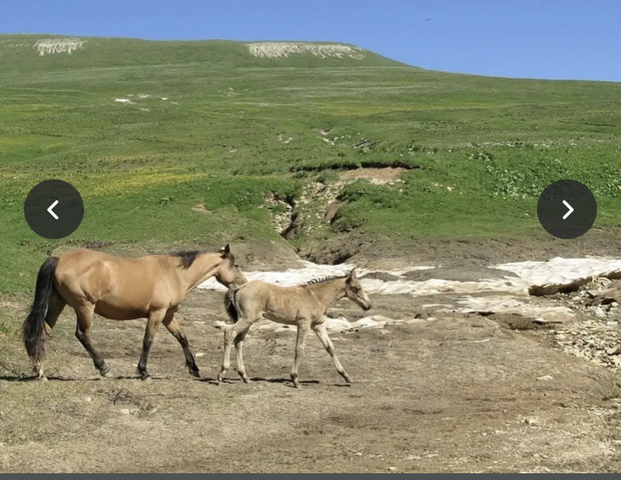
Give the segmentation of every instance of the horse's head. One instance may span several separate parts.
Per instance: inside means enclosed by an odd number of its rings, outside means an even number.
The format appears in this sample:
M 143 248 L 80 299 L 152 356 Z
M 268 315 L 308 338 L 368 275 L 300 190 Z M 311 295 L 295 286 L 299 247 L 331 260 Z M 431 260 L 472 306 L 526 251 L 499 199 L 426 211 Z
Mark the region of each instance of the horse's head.
M 223 260 L 220 264 L 215 275 L 216 280 L 227 288 L 235 287 L 247 283 L 247 280 L 243 272 L 237 264 L 228 244 L 220 250 L 221 257 Z
M 346 285 L 345 296 L 352 301 L 359 305 L 363 310 L 367 311 L 372 308 L 372 304 L 362 286 L 355 273 L 355 269 L 353 269 L 348 276 L 346 281 Z

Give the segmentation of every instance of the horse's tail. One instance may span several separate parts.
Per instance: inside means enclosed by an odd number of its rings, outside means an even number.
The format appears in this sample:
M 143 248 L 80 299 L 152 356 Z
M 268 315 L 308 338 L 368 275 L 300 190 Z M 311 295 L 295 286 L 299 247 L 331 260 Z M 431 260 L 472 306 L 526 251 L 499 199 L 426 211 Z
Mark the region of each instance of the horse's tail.
M 227 292 L 224 299 L 225 308 L 230 318 L 236 323 L 239 319 L 239 315 L 237 309 L 235 305 L 235 296 L 239 288 L 230 288 Z
M 44 324 L 47 312 L 49 299 L 53 291 L 54 287 L 53 283 L 58 262 L 58 257 L 48 257 L 40 268 L 37 278 L 35 296 L 30 312 L 23 325 L 22 337 L 27 352 L 33 363 L 39 364 L 45 359 L 45 349 L 46 333 Z

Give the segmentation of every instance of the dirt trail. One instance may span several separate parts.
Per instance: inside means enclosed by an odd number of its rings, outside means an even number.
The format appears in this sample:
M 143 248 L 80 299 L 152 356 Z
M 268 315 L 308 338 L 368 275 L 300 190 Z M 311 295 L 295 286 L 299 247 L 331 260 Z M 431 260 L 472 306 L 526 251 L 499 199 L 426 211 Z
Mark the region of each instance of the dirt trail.
M 459 291 L 417 296 L 406 294 L 371 294 L 375 314 L 389 319 L 410 318 L 410 323 L 385 322 L 380 326 L 331 332 L 339 358 L 356 383 L 346 387 L 316 338 L 309 338 L 300 373 L 303 389 L 292 389 L 287 377 L 293 358 L 295 331 L 253 328 L 245 341 L 246 366 L 253 383 L 242 385 L 232 370 L 229 382 L 219 386 L 212 383 L 221 360 L 221 333 L 212 326 L 213 321 L 224 319 L 221 291 L 194 290 L 178 315 L 196 354 L 203 378 L 197 381 L 184 371 L 181 347 L 163 328 L 157 333 L 148 364 L 154 380 L 142 383 L 135 372 L 144 330 L 144 321 L 115 322 L 96 318 L 92 337 L 118 378 L 101 379 L 75 336 L 73 316 L 66 311 L 60 319 L 49 344 L 48 371 L 52 379 L 45 383 L 27 380 L 28 366 L 22 346 L 7 341 L 0 360 L 0 472 L 543 472 L 618 472 L 621 468 L 621 390 L 617 371 L 564 352 L 556 340 L 559 330 L 598 320 L 588 308 L 574 309 L 574 316 L 562 324 L 541 324 L 512 313 L 467 313 L 460 309 L 464 296 Z M 437 270 L 437 276 L 463 281 L 481 278 L 483 267 L 444 268 Z M 344 299 L 330 315 L 354 322 L 367 314 Z M 545 306 L 569 305 L 570 296 L 530 298 L 531 304 Z M 429 270 L 421 270 L 409 279 L 421 281 L 434 277 Z M 493 294 L 480 292 L 473 297 L 483 300 Z M 491 272 L 501 279 L 505 272 Z

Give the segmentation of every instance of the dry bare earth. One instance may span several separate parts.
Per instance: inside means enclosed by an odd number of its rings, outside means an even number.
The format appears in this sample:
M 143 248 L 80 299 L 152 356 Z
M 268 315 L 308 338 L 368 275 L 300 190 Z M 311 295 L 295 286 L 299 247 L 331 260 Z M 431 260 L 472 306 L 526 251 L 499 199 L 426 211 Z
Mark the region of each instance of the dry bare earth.
M 309 339 L 302 365 L 303 390 L 292 389 L 287 379 L 293 356 L 294 331 L 274 332 L 253 328 L 246 341 L 246 366 L 254 383 L 242 385 L 232 371 L 229 383 L 218 386 L 212 383 L 221 360 L 221 333 L 212 327 L 212 320 L 224 318 L 221 293 L 195 290 L 186 301 L 180 316 L 202 369 L 203 381 L 191 378 L 184 370 L 182 350 L 165 329 L 159 331 L 150 356 L 151 382 L 138 381 L 135 371 L 144 329 L 143 321 L 114 322 L 97 318 L 93 337 L 118 379 L 100 379 L 82 347 L 74 337 L 73 315 L 64 312 L 49 344 L 49 383 L 34 382 L 25 378 L 27 362 L 21 346 L 2 340 L 6 348 L 0 368 L 0 472 L 457 472 L 620 471 L 619 389 L 611 372 L 553 347 L 550 329 L 511 330 L 511 319 L 446 312 L 431 321 L 422 305 L 458 301 L 448 293 L 441 298 L 400 295 L 373 295 L 374 313 L 394 318 L 422 313 L 417 323 L 331 334 L 342 362 L 354 379 L 354 386 L 345 386 L 316 338 Z M 364 314 L 344 299 L 335 311 L 354 321 Z M 451 275 L 466 275 L 457 268 Z

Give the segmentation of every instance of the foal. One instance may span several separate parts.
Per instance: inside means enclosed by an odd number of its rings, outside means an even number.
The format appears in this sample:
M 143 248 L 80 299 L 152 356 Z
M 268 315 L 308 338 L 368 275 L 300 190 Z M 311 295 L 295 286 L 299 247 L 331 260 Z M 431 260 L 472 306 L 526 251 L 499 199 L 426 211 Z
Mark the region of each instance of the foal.
M 41 266 L 37 279 L 35 296 L 30 312 L 23 325 L 23 341 L 38 377 L 44 380 L 43 367 L 46 339 L 66 305 L 72 307 L 77 317 L 76 336 L 88 353 L 102 376 L 110 376 L 110 369 L 91 341 L 91 328 L 94 314 L 114 320 L 148 319 L 143 342 L 142 352 L 138 365 L 139 374 L 143 380 L 148 379 L 147 358 L 156 332 L 162 323 L 179 342 L 183 350 L 187 367 L 192 375 L 199 377 L 199 371 L 187 339 L 174 315 L 181 303 L 191 290 L 210 277 L 214 277 L 222 284 L 228 287 L 238 286 L 248 281 L 237 265 L 228 245 L 217 253 L 194 251 L 188 251 L 165 255 L 150 255 L 138 258 L 125 258 L 86 249 L 76 249 L 57 256 L 49 257 Z
M 371 308 L 371 302 L 352 269 L 349 276 L 312 281 L 305 285 L 284 287 L 257 280 L 251 281 L 237 288 L 230 288 L 224 300 L 229 315 L 235 322 L 234 324 L 216 323 L 217 328 L 224 329 L 224 356 L 221 370 L 217 377 L 218 383 L 222 380 L 230 366 L 231 343 L 235 343 L 237 362 L 237 371 L 245 383 L 249 382 L 243 360 L 243 341 L 251 325 L 263 317 L 278 323 L 297 326 L 297 338 L 295 350 L 294 362 L 290 375 L 295 387 L 300 388 L 298 377 L 298 369 L 308 333 L 312 329 L 328 352 L 338 372 L 349 383 L 353 382 L 337 358 L 333 344 L 328 335 L 325 324 L 327 310 L 346 296 L 366 311 Z

